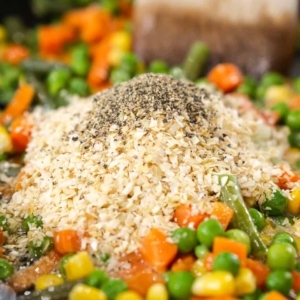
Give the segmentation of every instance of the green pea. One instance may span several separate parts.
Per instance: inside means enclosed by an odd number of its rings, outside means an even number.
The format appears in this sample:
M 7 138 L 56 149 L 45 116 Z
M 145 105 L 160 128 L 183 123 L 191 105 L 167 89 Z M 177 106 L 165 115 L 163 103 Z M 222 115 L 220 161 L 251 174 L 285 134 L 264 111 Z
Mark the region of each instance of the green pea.
M 197 235 L 198 241 L 202 244 L 203 244 L 209 248 L 212 246 L 214 238 L 217 236 L 224 236 L 224 229 L 220 222 L 217 220 L 212 218 L 204 221 L 200 223 L 197 229 Z
M 249 235 L 245 232 L 239 229 L 230 229 L 225 232 L 225 234 L 228 238 L 244 244 L 246 245 L 248 254 L 251 252 L 251 243 Z
M 277 112 L 279 114 L 281 123 L 283 121 L 284 121 L 289 113 L 289 108 L 287 103 L 285 102 L 280 102 L 276 104 L 270 109 L 273 111 Z
M 182 228 L 175 229 L 172 233 L 171 236 L 173 240 L 177 245 L 180 253 L 188 253 L 190 252 L 196 247 L 197 243 L 197 236 L 196 231 L 190 228 L 186 227 Z
M 99 255 L 100 260 L 104 263 L 107 263 L 109 260 L 111 256 L 110 254 L 105 252 L 101 252 Z
M 116 68 L 112 70 L 110 76 L 110 81 L 114 84 L 119 84 L 123 82 L 127 81 L 132 78 L 131 77 L 130 73 L 125 70 L 118 68 Z
M 1 227 L 3 231 L 8 231 L 8 232 L 10 231 L 10 227 L 9 223 L 7 219 L 4 215 L 0 215 L 0 227 Z
M 195 82 L 196 85 L 205 84 L 209 83 L 208 82 L 208 79 L 205 77 L 200 77 L 202 78 L 198 78 Z
M 89 87 L 85 79 L 81 78 L 72 78 L 69 83 L 69 90 L 71 93 L 76 94 L 82 97 L 87 96 L 89 93 Z
M 22 223 L 22 229 L 27 233 L 30 229 L 31 226 L 35 226 L 36 228 L 44 226 L 41 218 L 42 217 L 38 216 L 31 215 L 24 219 L 24 221 Z
M 291 270 L 293 269 L 295 265 L 296 255 L 296 251 L 294 247 L 290 244 L 286 243 L 283 243 L 279 244 L 272 244 L 269 248 L 267 254 L 267 265 L 273 270 Z
M 254 293 L 246 295 L 242 297 L 242 300 L 255 300 L 259 299 L 259 298 L 262 294 L 262 293 L 258 288 Z
M 255 94 L 255 98 L 256 100 L 260 100 L 261 101 L 265 99 L 265 95 L 268 88 L 268 87 L 260 85 L 259 85 L 256 90 Z
M 186 271 L 179 271 L 171 274 L 167 283 L 167 287 L 171 298 L 175 300 L 185 300 L 190 298 L 191 294 L 191 289 L 194 279 L 194 277 L 190 272 Z
M 121 61 L 119 67 L 119 69 L 123 70 L 125 73 L 129 74 L 130 78 L 131 78 L 136 74 L 138 65 L 138 58 L 132 53 L 126 53 L 122 56 Z
M 0 153 L 0 162 L 2 162 L 8 160 L 8 158 L 7 154 L 3 153 Z
M 66 277 L 65 265 L 70 258 L 76 254 L 74 253 L 69 253 L 65 255 L 60 259 L 58 266 L 58 270 L 60 274 L 64 277 Z
M 272 240 L 272 244 L 287 243 L 291 244 L 295 249 L 296 251 L 297 249 L 297 245 L 295 239 L 289 234 L 285 232 L 279 232 L 277 233 L 276 233 Z
M 40 241 L 30 241 L 28 247 L 29 253 L 31 257 L 35 258 L 39 258 L 44 254 L 52 250 L 53 246 L 53 239 L 47 236 L 46 236 Z
M 268 87 L 274 85 L 280 85 L 284 84 L 284 78 L 281 74 L 274 72 L 269 72 L 264 75 L 261 80 L 261 85 Z
M 109 280 L 109 276 L 107 275 L 105 271 L 98 269 L 96 270 L 95 270 L 85 279 L 85 283 L 90 286 L 98 288 L 102 288 L 101 287 L 107 280 Z
M 271 196 L 271 198 L 266 200 L 261 206 L 261 208 L 264 212 L 267 215 L 271 216 L 275 216 L 282 215 L 283 214 L 285 210 L 287 205 L 287 201 L 288 201 L 286 197 L 284 197 L 280 190 L 276 190 Z
M 238 92 L 246 95 L 250 97 L 250 98 L 254 98 L 255 96 L 257 84 L 255 80 L 251 77 L 249 76 L 245 76 L 244 79 L 243 83 L 239 85 L 239 86 L 237 89 Z
M 176 79 L 182 79 L 183 77 L 183 72 L 182 68 L 178 66 L 173 66 L 175 67 L 170 68 L 169 74 L 175 78 Z
M 293 280 L 290 272 L 283 270 L 276 270 L 271 272 L 268 276 L 266 280 L 266 285 L 269 290 L 275 290 L 287 296 L 292 287 Z
M 291 146 L 294 147 L 300 148 L 300 131 L 294 132 L 293 130 L 288 136 L 288 140 Z
M 52 70 L 49 74 L 47 78 L 47 86 L 49 93 L 53 96 L 57 96 L 60 91 L 64 88 L 66 87 L 71 75 L 69 70 L 65 68 L 59 68 Z
M 88 48 L 86 44 L 80 44 L 73 48 L 72 52 L 71 53 L 71 63 L 70 65 L 73 72 L 77 75 L 81 76 L 85 76 L 87 73 L 90 67 L 90 63 L 89 52 Z
M 295 270 L 299 272 L 300 272 L 300 261 L 297 261 L 295 264 Z
M 297 94 L 300 94 L 300 77 L 298 77 L 294 79 L 293 82 L 293 87 Z
M 286 118 L 286 125 L 292 130 L 300 130 L 300 110 L 298 109 L 294 109 L 296 110 L 291 110 L 288 114 Z
M 124 291 L 126 291 L 128 288 L 127 284 L 122 280 L 118 279 L 110 279 L 103 283 L 101 289 L 106 295 L 108 300 L 114 300 L 118 295 Z
M 231 273 L 232 273 L 233 276 L 236 276 L 238 274 L 240 267 L 240 261 L 237 255 L 233 253 L 229 252 L 221 252 L 214 258 L 212 267 L 213 271 L 227 271 Z
M 194 250 L 194 252 L 197 258 L 201 259 L 205 257 L 204 256 L 209 252 L 209 249 L 204 245 L 197 245 Z
M 13 267 L 6 259 L 0 258 L 0 280 L 4 280 L 8 278 L 14 273 L 14 269 Z
M 111 14 L 116 14 L 118 12 L 119 8 L 118 1 L 116 0 L 101 0 L 101 7 L 105 10 L 109 12 Z
M 256 227 L 259 231 L 262 231 L 266 225 L 266 220 L 264 216 L 261 212 L 254 208 L 249 208 L 249 212 L 252 219 Z
M 161 60 L 153 60 L 149 66 L 149 70 L 147 71 L 154 73 L 158 73 L 167 74 L 169 72 L 169 68 L 166 62 L 165 62 Z

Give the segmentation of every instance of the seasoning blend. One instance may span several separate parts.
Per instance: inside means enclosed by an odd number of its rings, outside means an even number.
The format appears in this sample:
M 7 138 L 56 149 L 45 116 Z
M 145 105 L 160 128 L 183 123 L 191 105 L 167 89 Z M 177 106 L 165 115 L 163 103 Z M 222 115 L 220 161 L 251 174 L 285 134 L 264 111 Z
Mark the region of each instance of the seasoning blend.
M 135 30 L 134 49 L 139 56 L 149 62 L 153 59 L 162 59 L 171 64 L 180 64 L 192 43 L 198 40 L 204 41 L 211 49 L 211 58 L 209 67 L 219 62 L 231 62 L 236 64 L 246 73 L 257 77 L 270 70 L 285 72 L 289 69 L 295 46 L 297 26 L 297 18 L 298 0 L 292 0 L 221 0 L 189 0 L 183 1 L 161 0 L 135 0 L 134 26 Z

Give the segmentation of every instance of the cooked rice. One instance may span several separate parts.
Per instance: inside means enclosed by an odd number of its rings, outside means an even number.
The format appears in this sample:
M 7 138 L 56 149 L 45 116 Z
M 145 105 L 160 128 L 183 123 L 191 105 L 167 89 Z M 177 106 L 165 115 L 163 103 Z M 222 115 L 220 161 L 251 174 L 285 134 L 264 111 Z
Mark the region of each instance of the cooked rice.
M 172 220 L 174 209 L 181 203 L 192 204 L 197 211 L 211 212 L 212 204 L 218 197 L 219 189 L 217 174 L 231 173 L 238 176 L 243 197 L 263 202 L 265 198 L 274 189 L 279 170 L 273 167 L 272 161 L 280 158 L 286 147 L 286 142 L 279 142 L 283 135 L 264 125 L 261 119 L 254 117 L 241 117 L 236 109 L 225 103 L 220 95 L 214 94 L 187 82 L 182 82 L 165 75 L 156 75 L 146 74 L 83 101 L 76 101 L 67 107 L 46 113 L 36 112 L 33 116 L 35 124 L 26 157 L 26 163 L 19 181 L 21 188 L 14 194 L 10 203 L 2 206 L 1 210 L 12 215 L 15 220 L 20 220 L 30 214 L 39 215 L 43 218 L 44 230 L 50 236 L 53 230 L 71 228 L 90 233 L 84 242 L 89 244 L 91 251 L 109 252 L 117 256 L 137 249 L 139 239 L 147 234 L 150 228 L 156 227 L 168 233 L 177 226 Z M 267 134 L 262 141 L 254 137 L 261 132 L 261 128 L 267 128 Z

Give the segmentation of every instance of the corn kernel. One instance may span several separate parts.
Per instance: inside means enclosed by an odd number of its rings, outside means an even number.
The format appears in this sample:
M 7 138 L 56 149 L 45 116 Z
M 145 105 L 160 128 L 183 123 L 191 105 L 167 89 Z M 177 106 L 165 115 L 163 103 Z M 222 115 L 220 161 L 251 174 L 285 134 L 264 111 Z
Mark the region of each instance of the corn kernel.
M 66 276 L 67 280 L 71 280 L 70 281 L 79 279 L 89 275 L 94 269 L 94 266 L 89 255 L 86 251 L 81 251 L 83 252 L 79 252 L 73 256 L 66 262 L 65 266 Z
M 266 106 L 270 108 L 276 104 L 280 102 L 285 102 L 287 103 L 289 99 L 293 96 L 293 92 L 291 88 L 285 85 L 275 86 L 277 85 L 273 86 L 270 86 L 267 90 L 265 96 L 265 100 Z
M 130 51 L 132 43 L 132 38 L 130 34 L 128 32 L 124 31 L 121 31 L 114 33 L 111 38 L 111 44 L 113 48 L 117 48 L 125 52 L 128 51 Z
M 229 272 L 225 271 L 216 271 L 212 272 L 208 272 L 200 277 L 196 278 L 192 286 L 192 291 L 194 295 L 201 296 L 229 296 L 234 294 L 235 288 L 235 283 L 233 275 Z
M 110 65 L 116 67 L 120 65 L 122 57 L 123 56 L 125 52 L 122 50 L 118 48 L 114 48 L 109 52 L 108 57 L 108 61 Z
M 42 290 L 51 287 L 63 284 L 64 280 L 59 276 L 55 274 L 46 274 L 48 275 L 44 275 L 38 278 L 35 283 L 35 289 L 38 290 Z
M 254 275 L 250 269 L 246 268 L 241 268 L 238 274 L 235 279 L 235 295 L 240 296 L 253 293 L 255 291 L 256 287 L 256 279 Z
M 199 277 L 208 271 L 206 269 L 204 266 L 203 260 L 199 259 L 197 259 L 194 263 L 192 267 L 192 270 L 191 270 L 194 276 Z
M 146 296 L 146 300 L 168 300 L 168 293 L 167 289 L 165 285 L 161 283 L 156 283 L 152 285 L 151 285 L 147 292 Z
M 13 146 L 12 145 L 12 141 L 10 136 L 8 132 L 5 127 L 1 126 L 0 127 L 0 153 L 6 153 L 11 151 Z
M 143 298 L 137 293 L 133 291 L 125 291 L 121 293 L 116 297 L 116 299 L 114 300 L 143 300 Z
M 107 298 L 106 294 L 102 291 L 96 288 L 92 287 L 82 284 L 78 284 L 74 286 L 69 295 L 68 300 L 107 300 Z
M 287 211 L 292 214 L 294 215 L 298 215 L 300 212 L 300 188 L 298 187 L 291 191 L 290 196 L 288 200 L 287 207 Z

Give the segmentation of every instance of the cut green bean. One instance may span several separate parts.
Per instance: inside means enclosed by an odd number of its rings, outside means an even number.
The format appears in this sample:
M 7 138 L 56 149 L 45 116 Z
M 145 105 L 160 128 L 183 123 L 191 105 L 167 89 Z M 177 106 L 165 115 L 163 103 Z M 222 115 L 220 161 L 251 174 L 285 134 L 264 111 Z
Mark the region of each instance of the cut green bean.
M 21 65 L 21 69 L 26 72 L 31 72 L 38 75 L 39 74 L 41 75 L 46 74 L 55 69 L 70 69 L 66 64 L 59 62 L 47 61 L 39 59 L 34 59 L 30 58 L 32 59 L 27 59 L 22 62 Z
M 197 79 L 199 76 L 209 56 L 209 50 L 207 45 L 202 42 L 195 42 L 191 47 L 184 61 L 183 66 L 183 74 L 185 78 L 193 81 Z
M 232 225 L 236 228 L 240 229 L 244 231 L 249 235 L 251 243 L 252 255 L 259 257 L 265 256 L 267 249 L 260 236 L 255 226 L 247 208 L 244 202 L 236 176 L 232 175 L 219 175 L 219 182 L 221 186 L 220 200 L 230 207 L 234 210 L 234 215 L 232 221 Z

